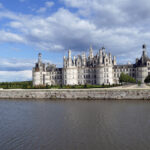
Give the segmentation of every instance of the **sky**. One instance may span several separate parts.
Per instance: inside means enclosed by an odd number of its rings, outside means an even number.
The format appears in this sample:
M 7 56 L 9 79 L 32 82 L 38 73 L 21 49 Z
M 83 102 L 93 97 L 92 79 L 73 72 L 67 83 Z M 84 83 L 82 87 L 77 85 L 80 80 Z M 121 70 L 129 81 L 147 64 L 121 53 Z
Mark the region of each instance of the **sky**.
M 106 49 L 106 51 L 117 57 L 117 64 L 125 64 L 129 62 L 134 63 L 135 59 L 141 56 L 143 43 L 147 45 L 147 51 L 149 55 L 150 27 L 150 0 L 138 0 L 134 1 L 130 0 L 50 0 L 52 1 L 44 0 L 0 0 L 0 82 L 11 81 L 24 81 L 32 79 L 32 68 L 37 60 L 37 54 L 41 51 L 43 62 L 49 62 L 55 64 L 59 67 L 62 67 L 63 60 L 63 56 L 67 54 L 68 50 L 72 49 L 72 55 L 78 55 L 85 51 L 87 56 L 91 45 L 92 46 L 95 54 L 103 45 Z

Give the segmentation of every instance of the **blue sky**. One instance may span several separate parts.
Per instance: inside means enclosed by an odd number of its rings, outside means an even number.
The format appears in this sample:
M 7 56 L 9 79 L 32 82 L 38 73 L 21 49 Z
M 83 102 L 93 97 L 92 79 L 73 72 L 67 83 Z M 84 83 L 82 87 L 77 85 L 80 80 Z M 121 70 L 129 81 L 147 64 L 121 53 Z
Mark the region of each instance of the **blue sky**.
M 95 53 L 104 45 L 107 51 L 117 56 L 117 62 L 120 63 L 134 62 L 135 58 L 140 56 L 142 51 L 141 48 L 144 43 L 147 45 L 147 49 L 149 49 L 150 31 L 150 4 L 149 0 L 139 0 L 135 1 L 127 0 L 0 0 L 0 57 L 1 61 L 0 66 L 0 81 L 16 81 L 31 80 L 32 76 L 32 68 L 37 59 L 37 55 L 40 51 L 43 56 L 43 61 L 53 63 L 60 67 L 62 66 L 63 55 L 67 55 L 68 48 L 73 51 L 73 55 L 77 55 L 83 52 L 87 53 L 91 44 Z

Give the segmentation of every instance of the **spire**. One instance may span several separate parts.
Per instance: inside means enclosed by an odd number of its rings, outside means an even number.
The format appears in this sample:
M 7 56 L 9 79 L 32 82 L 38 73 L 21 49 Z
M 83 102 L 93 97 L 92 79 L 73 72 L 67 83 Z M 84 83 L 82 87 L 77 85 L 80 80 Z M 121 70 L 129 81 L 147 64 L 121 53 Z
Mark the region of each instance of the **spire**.
M 146 44 L 143 44 L 143 49 L 146 49 Z
M 91 45 L 90 48 L 90 59 L 93 58 L 93 50 Z
M 73 64 L 75 67 L 76 63 L 75 65 L 76 57 L 74 55 L 73 60 Z
M 66 67 L 66 57 L 64 55 L 63 63 L 63 67 Z
M 82 54 L 82 59 L 85 59 L 86 57 L 85 53 Z
M 113 59 L 113 64 L 116 65 L 117 64 L 116 61 L 116 56 L 114 56 Z
M 68 53 L 68 67 L 72 66 L 72 59 L 71 54 L 71 50 L 69 50 Z
M 40 52 L 38 55 L 38 63 L 41 63 L 41 59 L 42 55 Z
M 69 48 L 68 54 L 68 58 L 71 59 L 71 50 Z
M 143 44 L 142 49 L 143 47 L 143 56 L 147 56 L 146 44 Z

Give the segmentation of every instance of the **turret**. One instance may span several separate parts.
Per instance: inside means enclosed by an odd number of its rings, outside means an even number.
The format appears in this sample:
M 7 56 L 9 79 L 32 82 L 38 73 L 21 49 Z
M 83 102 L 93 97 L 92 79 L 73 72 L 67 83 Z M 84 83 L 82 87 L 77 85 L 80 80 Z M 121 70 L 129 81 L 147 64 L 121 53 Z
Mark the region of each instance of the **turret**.
M 102 56 L 102 49 L 100 49 L 99 52 L 99 56 Z
M 139 59 L 137 57 L 136 59 L 136 63 L 138 63 Z
M 112 64 L 112 57 L 110 53 L 109 54 L 109 63 Z
M 143 56 L 147 56 L 146 44 L 143 44 L 142 49 L 143 47 Z
M 63 62 L 63 66 L 66 67 L 66 57 L 64 55 Z
M 105 55 L 105 47 L 102 47 L 102 51 L 104 57 Z
M 38 55 L 38 67 L 41 72 L 43 69 L 44 69 L 42 63 L 42 54 L 40 52 Z
M 68 53 L 68 66 L 72 66 L 72 61 L 71 54 L 71 50 L 69 50 Z
M 85 59 L 86 57 L 85 53 L 82 54 L 82 59 Z
M 85 66 L 86 64 L 86 56 L 84 52 L 82 55 L 82 65 Z
M 68 53 L 68 58 L 71 59 L 71 50 L 69 50 Z
M 109 59 L 107 54 L 105 54 L 104 59 L 104 65 L 108 64 Z
M 91 46 L 90 48 L 90 55 L 89 56 L 91 60 L 93 57 L 93 50 Z
M 75 63 L 76 57 L 74 55 L 73 62 L 74 67 L 76 64 Z
M 38 63 L 41 64 L 42 60 L 42 58 L 41 60 L 42 54 L 40 52 L 38 55 Z
M 116 65 L 117 64 L 116 61 L 116 56 L 114 56 L 113 59 L 113 64 Z
M 99 51 L 99 64 L 102 64 L 103 62 L 103 53 L 101 48 Z

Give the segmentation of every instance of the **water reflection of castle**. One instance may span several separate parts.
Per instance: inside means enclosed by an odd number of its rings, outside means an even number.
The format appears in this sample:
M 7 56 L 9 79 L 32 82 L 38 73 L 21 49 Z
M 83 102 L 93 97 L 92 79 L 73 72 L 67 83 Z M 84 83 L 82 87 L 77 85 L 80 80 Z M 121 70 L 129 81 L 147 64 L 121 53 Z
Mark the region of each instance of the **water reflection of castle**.
M 119 83 L 119 77 L 122 72 L 129 75 L 133 77 L 137 80 L 143 82 L 146 77 L 150 74 L 150 60 L 148 56 L 147 55 L 146 49 L 146 45 L 143 45 L 143 52 L 141 58 L 136 60 L 135 64 L 119 65 L 116 64 L 116 57 L 106 53 L 105 48 L 100 49 L 98 53 L 97 53 L 94 57 L 92 48 L 90 48 L 89 55 L 87 58 L 84 52 L 83 54 L 76 57 L 74 55 L 73 60 L 71 54 L 71 50 L 68 51 L 68 57 L 64 56 L 63 61 L 63 68 L 57 68 L 56 65 L 42 63 L 41 56 L 41 54 L 39 54 L 38 59 L 38 61 L 33 69 L 33 85 L 74 85 L 95 84 L 99 85 L 106 84 L 104 85 L 110 84 L 114 84 Z

